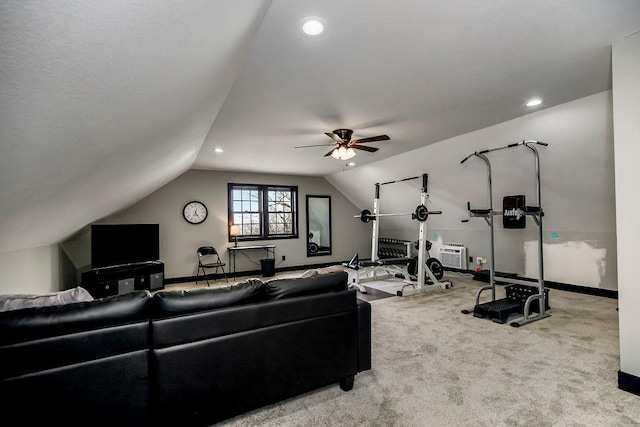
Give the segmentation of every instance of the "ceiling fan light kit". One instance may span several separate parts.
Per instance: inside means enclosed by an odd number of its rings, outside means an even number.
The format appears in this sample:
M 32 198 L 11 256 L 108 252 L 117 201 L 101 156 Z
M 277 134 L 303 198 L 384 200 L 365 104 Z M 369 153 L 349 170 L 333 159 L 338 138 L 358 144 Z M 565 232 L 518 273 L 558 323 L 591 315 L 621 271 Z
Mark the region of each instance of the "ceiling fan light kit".
M 338 145 L 336 147 L 324 155 L 324 157 L 330 156 L 335 159 L 340 160 L 347 160 L 353 158 L 356 154 L 355 149 L 361 150 L 373 153 L 379 150 L 379 148 L 366 146 L 361 144 L 372 142 L 390 140 L 389 136 L 385 135 L 380 135 L 372 137 L 363 138 L 356 140 L 350 140 L 354 130 L 348 129 L 337 129 L 332 132 L 326 132 L 325 134 L 335 141 L 335 144 L 327 144 L 300 146 L 294 148 L 302 148 L 332 145 Z
M 343 145 L 340 146 L 332 151 L 331 155 L 334 159 L 343 160 L 347 160 L 353 158 L 356 154 L 356 153 L 351 147 L 347 148 Z

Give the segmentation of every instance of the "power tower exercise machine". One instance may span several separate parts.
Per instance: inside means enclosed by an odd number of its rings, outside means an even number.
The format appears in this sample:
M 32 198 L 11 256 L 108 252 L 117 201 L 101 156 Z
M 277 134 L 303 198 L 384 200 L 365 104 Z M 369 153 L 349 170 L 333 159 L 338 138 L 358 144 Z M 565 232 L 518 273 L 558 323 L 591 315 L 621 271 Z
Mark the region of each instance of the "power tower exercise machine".
M 449 281 L 439 281 L 428 266 L 437 259 L 433 258 L 426 259 L 427 250 L 426 229 L 426 222 L 429 215 L 438 215 L 443 211 L 429 211 L 425 205 L 429 202 L 427 193 L 428 175 L 426 173 L 419 176 L 375 184 L 375 193 L 372 213 L 368 210 L 363 210 L 360 215 L 355 217 L 366 223 L 372 221 L 372 232 L 371 257 L 370 261 L 359 261 L 356 253 L 349 263 L 342 265 L 356 270 L 356 282 L 349 284 L 366 294 L 366 290 L 362 284 L 367 281 L 382 280 L 400 275 L 404 276 L 406 285 L 397 291 L 397 296 L 409 296 L 430 290 L 448 288 L 453 285 Z M 378 252 L 379 246 L 379 218 L 387 216 L 411 216 L 411 220 L 416 220 L 420 223 L 419 230 L 417 269 L 417 275 L 415 283 L 407 279 L 410 275 L 407 267 L 411 265 L 415 266 L 416 260 L 410 256 L 394 258 L 380 258 Z M 420 202 L 413 213 L 380 213 L 380 187 L 385 185 L 417 179 L 422 177 L 422 186 Z M 405 290 L 406 286 L 413 289 Z
M 462 160 L 461 164 L 465 163 L 468 159 L 474 156 L 483 160 L 487 166 L 489 209 L 471 209 L 470 203 L 467 203 L 470 218 L 484 218 L 490 229 L 490 240 L 489 285 L 477 290 L 474 310 L 462 310 L 463 315 L 473 313 L 475 317 L 488 318 L 498 323 L 504 323 L 513 315 L 520 314 L 524 316 L 522 320 L 509 323 L 514 328 L 551 316 L 545 311 L 549 309 L 548 300 L 548 291 L 544 284 L 543 234 L 542 219 L 544 215 L 541 199 L 540 168 L 539 153 L 534 145 L 547 146 L 547 143 L 533 140 L 527 140 L 502 147 L 474 152 Z M 495 269 L 495 240 L 494 217 L 501 215 L 522 218 L 531 217 L 536 223 L 538 235 L 538 274 L 537 286 L 532 286 L 532 282 L 504 275 L 497 275 Z M 534 154 L 535 161 L 536 193 L 536 206 L 525 206 L 506 209 L 502 212 L 493 210 L 492 174 L 491 165 L 489 159 L 486 155 L 490 152 L 524 146 Z M 496 283 L 509 284 L 505 288 L 506 298 L 496 299 Z M 481 294 L 486 290 L 491 290 L 491 301 L 480 303 Z M 537 315 L 531 316 L 532 311 L 537 311 Z M 469 222 L 468 219 L 461 222 Z

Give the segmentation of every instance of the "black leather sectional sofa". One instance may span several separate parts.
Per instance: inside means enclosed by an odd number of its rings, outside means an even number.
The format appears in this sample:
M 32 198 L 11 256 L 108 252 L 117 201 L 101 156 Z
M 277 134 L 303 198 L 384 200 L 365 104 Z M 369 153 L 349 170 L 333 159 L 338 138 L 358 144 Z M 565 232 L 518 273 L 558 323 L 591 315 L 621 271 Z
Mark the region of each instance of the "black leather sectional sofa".
M 182 292 L 163 291 L 153 295 L 143 291 L 86 302 L 47 307 L 31 308 L 0 313 L 0 401 L 7 412 L 15 413 L 22 425 L 136 425 L 206 426 L 265 405 L 334 383 L 346 390 L 352 389 L 355 374 L 371 368 L 371 309 L 368 303 L 357 300 L 355 290 L 347 290 L 347 272 L 333 272 L 312 277 L 271 280 L 265 283 L 256 278 L 229 286 Z

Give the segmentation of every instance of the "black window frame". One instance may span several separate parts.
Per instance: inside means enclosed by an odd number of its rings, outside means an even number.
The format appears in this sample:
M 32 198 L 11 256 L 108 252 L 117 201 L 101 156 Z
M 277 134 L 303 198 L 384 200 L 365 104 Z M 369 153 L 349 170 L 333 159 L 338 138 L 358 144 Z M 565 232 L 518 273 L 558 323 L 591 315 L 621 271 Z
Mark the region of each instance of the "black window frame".
M 277 185 L 237 183 L 228 183 L 228 236 L 229 242 L 236 242 L 236 236 L 231 236 L 230 228 L 234 223 L 234 205 L 233 193 L 234 189 L 241 189 L 258 190 L 259 203 L 260 235 L 237 235 L 237 242 L 246 241 L 273 240 L 294 239 L 299 238 L 299 195 L 298 186 L 288 185 Z M 270 234 L 269 231 L 268 191 L 284 190 L 291 193 L 292 213 L 292 234 Z

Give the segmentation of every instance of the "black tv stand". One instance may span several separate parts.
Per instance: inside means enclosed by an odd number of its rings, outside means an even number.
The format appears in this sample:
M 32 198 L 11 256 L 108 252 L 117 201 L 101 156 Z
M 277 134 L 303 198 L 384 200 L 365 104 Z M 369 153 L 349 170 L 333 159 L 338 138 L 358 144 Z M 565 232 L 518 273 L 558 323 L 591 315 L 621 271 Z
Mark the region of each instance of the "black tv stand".
M 164 264 L 159 261 L 144 262 L 94 268 L 86 272 L 82 273 L 81 279 L 82 285 L 94 298 L 101 298 L 114 295 L 122 294 L 136 290 L 142 290 L 155 291 L 164 288 Z

